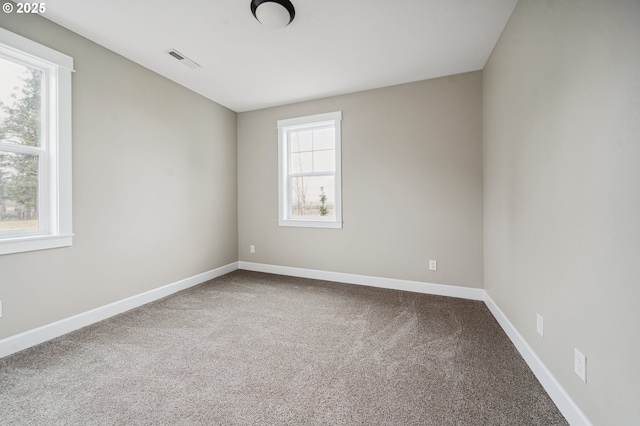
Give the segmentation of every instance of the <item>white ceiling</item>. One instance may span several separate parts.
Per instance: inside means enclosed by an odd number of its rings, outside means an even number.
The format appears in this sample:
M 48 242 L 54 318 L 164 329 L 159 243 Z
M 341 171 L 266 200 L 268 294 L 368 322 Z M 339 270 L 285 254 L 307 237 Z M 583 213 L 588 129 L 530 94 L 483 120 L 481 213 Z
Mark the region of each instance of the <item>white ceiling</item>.
M 297 16 L 287 28 L 274 30 L 263 27 L 250 12 L 250 0 L 47 0 L 45 17 L 81 35 L 218 103 L 238 112 L 472 71 L 482 69 L 518 0 L 292 0 Z M 197 69 L 189 69 L 166 53 L 172 47 L 202 66 Z

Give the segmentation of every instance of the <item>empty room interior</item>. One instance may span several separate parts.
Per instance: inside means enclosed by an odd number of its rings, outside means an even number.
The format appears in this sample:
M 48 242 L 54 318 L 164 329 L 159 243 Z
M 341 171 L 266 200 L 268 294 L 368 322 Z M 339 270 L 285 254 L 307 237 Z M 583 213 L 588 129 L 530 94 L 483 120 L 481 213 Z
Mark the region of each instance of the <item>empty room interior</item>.
M 0 26 L 0 424 L 503 424 L 640 425 L 640 4 L 639 0 L 405 0 L 401 1 L 275 0 L 113 1 L 57 0 L 40 3 L 3 2 Z

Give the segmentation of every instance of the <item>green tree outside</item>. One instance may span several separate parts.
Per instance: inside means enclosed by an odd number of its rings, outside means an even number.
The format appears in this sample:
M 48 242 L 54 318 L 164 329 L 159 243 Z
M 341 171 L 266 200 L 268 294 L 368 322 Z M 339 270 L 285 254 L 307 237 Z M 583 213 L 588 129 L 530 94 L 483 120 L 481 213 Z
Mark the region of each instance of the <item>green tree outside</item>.
M 325 216 L 329 214 L 329 211 L 325 204 L 327 199 L 327 197 L 324 191 L 324 187 L 319 188 L 321 189 L 320 200 L 321 204 L 319 208 L 319 212 L 321 216 Z

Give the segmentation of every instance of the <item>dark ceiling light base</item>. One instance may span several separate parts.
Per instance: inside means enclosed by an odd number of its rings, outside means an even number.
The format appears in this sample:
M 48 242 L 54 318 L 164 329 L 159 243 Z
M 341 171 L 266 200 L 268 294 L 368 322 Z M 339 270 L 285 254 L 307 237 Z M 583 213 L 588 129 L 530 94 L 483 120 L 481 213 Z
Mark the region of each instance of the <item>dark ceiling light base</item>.
M 291 23 L 295 16 L 295 10 L 293 4 L 288 0 L 251 0 L 251 11 L 255 18 L 264 25 L 275 28 L 280 28 L 285 27 Z M 272 8 L 273 5 L 278 5 L 287 10 L 279 12 L 279 8 Z M 269 11 L 266 13 L 261 13 L 258 8 L 263 4 L 264 11 Z M 286 20 L 286 11 L 289 15 L 288 23 Z

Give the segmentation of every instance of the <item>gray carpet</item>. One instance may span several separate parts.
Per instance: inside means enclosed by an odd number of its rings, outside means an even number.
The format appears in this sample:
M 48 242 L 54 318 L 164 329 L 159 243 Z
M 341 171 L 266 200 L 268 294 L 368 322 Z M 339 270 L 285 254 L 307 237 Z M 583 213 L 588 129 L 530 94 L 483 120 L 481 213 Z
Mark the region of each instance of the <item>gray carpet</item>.
M 0 424 L 5 425 L 117 425 L 142 424 L 194 425 L 563 425 L 567 423 L 482 302 L 250 272 L 237 271 L 185 291 L 0 360 Z

